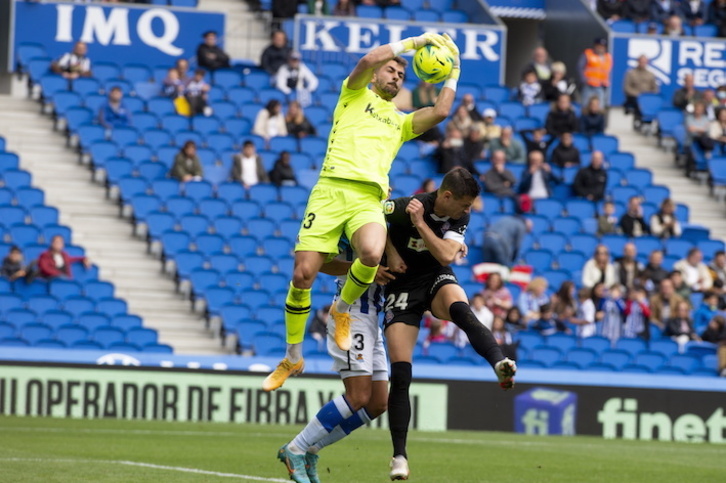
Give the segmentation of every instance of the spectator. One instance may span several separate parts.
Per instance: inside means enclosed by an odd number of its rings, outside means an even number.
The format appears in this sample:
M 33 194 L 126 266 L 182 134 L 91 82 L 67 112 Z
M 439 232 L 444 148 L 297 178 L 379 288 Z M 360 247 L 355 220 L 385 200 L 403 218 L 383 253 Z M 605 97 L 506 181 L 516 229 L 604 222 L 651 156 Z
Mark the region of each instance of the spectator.
M 623 18 L 625 14 L 625 3 L 621 0 L 597 0 L 597 13 L 610 24 Z
M 720 249 L 719 251 L 715 252 L 712 260 L 708 267 L 711 271 L 712 277 L 714 280 L 721 280 L 722 282 L 726 282 L 726 253 Z
M 673 283 L 674 289 L 677 294 L 681 296 L 684 300 L 689 301 L 692 293 L 692 290 L 688 284 L 684 280 L 683 274 L 680 270 L 674 269 L 669 274 L 669 278 Z
M 650 223 L 650 230 L 653 235 L 665 239 L 675 237 L 680 237 L 682 232 L 681 226 L 675 215 L 675 211 L 676 207 L 674 202 L 670 198 L 666 198 L 662 202 L 658 212 L 651 216 Z
M 552 66 L 548 59 L 549 55 L 546 49 L 542 47 L 537 47 L 533 52 L 532 61 L 522 71 L 525 72 L 533 70 L 536 74 L 539 81 L 542 82 L 549 80 L 552 74 Z
M 489 225 L 484 234 L 483 253 L 483 261 L 485 262 L 501 264 L 510 267 L 515 263 L 519 256 L 521 244 L 527 232 L 531 231 L 531 222 L 519 216 L 504 216 Z
M 603 283 L 607 286 L 610 286 L 617 282 L 617 277 L 614 265 L 610 261 L 610 256 L 609 249 L 604 245 L 598 245 L 595 250 L 593 257 L 585 263 L 582 272 L 582 285 L 588 288 L 592 288 L 598 283 Z
M 629 289 L 634 286 L 639 279 L 641 273 L 645 268 L 643 264 L 637 260 L 637 249 L 634 243 L 628 241 L 623 248 L 623 255 L 615 261 L 615 271 L 618 283 Z
M 672 102 L 673 106 L 679 109 L 691 112 L 693 111 L 693 104 L 701 98 L 701 93 L 695 89 L 694 78 L 692 74 L 686 74 L 683 79 L 683 87 L 675 91 L 672 98 Z
M 174 68 L 170 68 L 167 72 L 167 76 L 162 83 L 162 91 L 163 95 L 172 99 L 176 99 L 176 98 L 184 95 L 185 87 L 185 83 L 181 79 L 178 69 Z
M 333 9 L 332 16 L 356 16 L 355 4 L 353 0 L 339 0 Z
M 558 99 L 561 94 L 572 95 L 576 88 L 575 84 L 566 78 L 566 67 L 564 63 L 557 61 L 552 64 L 552 74 L 549 80 L 542 81 L 542 94 L 545 101 L 554 102 Z
M 649 21 L 650 7 L 651 0 L 625 0 L 625 5 L 624 14 L 626 18 L 632 20 L 633 22 L 640 23 Z
M 572 133 L 566 132 L 561 134 L 560 141 L 553 150 L 550 160 L 550 164 L 563 168 L 567 168 L 577 166 L 580 164 L 580 152 L 573 144 L 573 137 Z
M 531 135 L 524 136 L 526 150 L 528 154 L 534 151 L 540 151 L 544 156 L 552 139 L 547 134 L 546 128 L 538 128 L 531 131 Z
M 598 307 L 598 311 L 601 317 L 601 335 L 609 339 L 612 345 L 620 338 L 625 315 L 625 302 L 622 297 L 622 289 L 620 285 L 614 283 L 610 288 L 606 296 L 602 298 L 601 302 Z
M 578 302 L 575 297 L 576 289 L 574 282 L 568 280 L 562 283 L 556 293 L 552 297 L 551 302 L 555 318 L 562 323 L 568 323 L 574 316 L 575 318 L 578 308 Z
M 548 283 L 546 279 L 542 277 L 535 277 L 527 286 L 525 290 L 520 294 L 517 305 L 523 318 L 528 325 L 532 322 L 536 321 L 549 312 L 549 317 L 545 317 L 546 320 L 552 318 L 552 313 L 550 303 L 550 299 L 547 294 Z
M 518 345 L 513 340 L 512 334 L 507 329 L 503 318 L 499 316 L 494 316 L 491 329 L 493 336 L 499 345 L 505 357 L 513 358 L 515 361 L 517 357 L 517 349 Z
M 709 325 L 709 323 L 718 313 L 718 307 L 719 297 L 715 292 L 707 291 L 704 294 L 701 304 L 694 313 L 693 318 L 693 324 L 696 330 L 702 330 Z
M 492 151 L 491 158 L 491 167 L 484 175 L 484 190 L 497 196 L 504 197 L 510 197 L 515 196 L 514 188 L 516 184 L 516 179 L 513 173 L 506 168 L 506 159 L 503 150 Z
M 491 330 L 494 316 L 490 310 L 485 304 L 484 297 L 479 293 L 475 293 L 470 301 L 470 305 L 472 312 L 476 317 L 479 322 L 486 327 Z
M 91 266 L 89 259 L 83 256 L 70 256 L 65 250 L 65 243 L 63 237 L 59 235 L 55 235 L 51 240 L 49 248 L 40 255 L 37 263 L 39 274 L 42 278 L 49 279 L 72 279 L 71 264 L 76 263 L 82 263 L 87 268 Z
M 482 113 L 481 115 L 478 111 L 474 97 L 471 93 L 467 93 L 463 95 L 462 100 L 460 106 L 465 107 L 472 121 L 476 123 L 481 122 L 483 121 Z
M 491 143 L 492 140 L 497 139 L 501 137 L 502 127 L 494 123 L 497 115 L 496 111 L 492 108 L 486 108 L 483 113 L 483 123 L 476 123 L 482 133 L 483 139 L 487 142 Z
M 493 272 L 488 276 L 483 290 L 481 295 L 487 308 L 491 311 L 494 316 L 506 318 L 508 311 L 512 308 L 513 302 L 512 294 L 504 284 L 501 274 L 497 272 Z
M 693 323 L 690 317 L 690 309 L 687 302 L 682 302 L 677 305 L 675 316 L 668 319 L 665 325 L 664 335 L 669 336 L 683 348 L 687 342 L 692 340 L 700 342 L 700 338 L 694 330 Z
M 91 64 L 90 59 L 86 56 L 88 48 L 85 42 L 79 41 L 75 43 L 72 51 L 63 55 L 60 59 L 52 63 L 50 67 L 51 71 L 62 76 L 66 79 L 73 80 L 82 77 L 92 77 Z
M 490 151 L 500 150 L 504 152 L 508 162 L 515 164 L 525 164 L 525 149 L 522 143 L 517 138 L 513 137 L 513 129 L 508 126 L 501 129 L 501 133 L 500 137 L 491 140 L 489 144 Z
M 711 151 L 715 148 L 715 141 L 709 136 L 710 127 L 710 123 L 706 115 L 705 106 L 701 101 L 694 103 L 692 113 L 686 115 L 685 122 L 688 146 L 695 142 L 706 154 L 706 156 L 710 156 Z
M 705 114 L 709 121 L 711 122 L 716 119 L 717 110 L 720 104 L 713 89 L 707 89 L 703 91 L 702 97 L 702 101 L 704 105 L 705 110 Z
M 712 23 L 718 27 L 718 37 L 726 37 L 726 0 L 712 0 L 708 8 L 708 13 L 707 17 L 710 23 Z
M 599 134 L 603 134 L 605 130 L 605 117 L 598 98 L 596 97 L 591 97 L 588 101 L 586 106 L 580 118 L 580 132 L 588 136 Z
M 100 108 L 99 115 L 99 121 L 101 125 L 107 129 L 112 129 L 118 127 L 126 127 L 130 125 L 130 114 L 123 101 L 123 92 L 120 87 L 114 87 L 109 91 L 107 103 Z
M 307 2 L 300 2 L 303 3 L 307 3 L 308 13 L 311 15 L 321 16 L 330 14 L 330 9 L 327 0 L 307 0 Z
M 542 83 L 541 85 L 534 70 L 525 71 L 522 77 L 522 81 L 518 88 L 518 99 L 525 107 L 540 102 L 543 98 Z
M 203 171 L 198 155 L 195 142 L 190 140 L 185 143 L 180 151 L 176 155 L 170 172 L 170 176 L 182 182 L 197 181 L 202 181 Z
M 279 68 L 287 62 L 290 56 L 291 50 L 288 46 L 288 41 L 285 32 L 281 30 L 274 30 L 271 34 L 271 44 L 269 45 L 263 50 L 261 58 L 260 67 L 266 71 L 271 76 L 275 76 Z
M 645 291 L 642 288 L 636 287 L 628 289 L 628 297 L 624 308 L 625 321 L 622 336 L 628 338 L 634 338 L 639 337 L 649 341 L 650 338 L 650 331 L 649 322 L 651 321 L 652 313 L 647 300 Z
M 446 173 L 455 167 L 464 167 L 474 175 L 479 176 L 478 172 L 471 161 L 468 160 L 464 148 L 464 141 L 461 131 L 452 125 L 447 126 L 447 134 L 444 140 L 434 153 L 434 158 L 438 163 L 438 173 Z
M 709 137 L 712 139 L 714 147 L 718 144 L 722 150 L 726 149 L 726 106 L 717 111 L 716 120 L 712 121 L 709 126 Z
M 667 18 L 664 24 L 663 35 L 667 36 L 676 37 L 686 35 L 682 24 L 682 20 L 678 15 L 673 15 Z
M 568 328 L 554 316 L 551 304 L 548 302 L 541 305 L 539 309 L 539 317 L 530 321 L 530 327 L 544 336 L 549 336 L 559 332 L 569 332 Z
M 293 18 L 296 15 L 299 3 L 304 3 L 301 1 L 279 0 L 272 0 L 271 11 L 273 20 L 272 24 L 275 28 L 279 27 L 281 20 Z
M 286 127 L 288 134 L 299 139 L 309 136 L 315 136 L 317 133 L 316 129 L 310 122 L 305 115 L 302 107 L 298 101 L 294 100 L 288 104 L 288 109 L 285 118 Z
M 185 85 L 189 78 L 189 64 L 186 59 L 180 58 L 175 63 L 175 68 L 179 74 L 179 78 Z
M 294 186 L 298 185 L 295 173 L 290 161 L 290 153 L 287 151 L 282 151 L 279 157 L 276 161 L 272 169 L 269 173 L 269 178 L 272 183 L 277 186 Z
M 669 278 L 665 278 L 660 282 L 658 293 L 651 296 L 650 301 L 651 317 L 651 322 L 662 329 L 664 328 L 664 323 L 667 319 L 676 314 L 676 308 L 678 304 L 685 301 L 681 296 L 676 293 L 672 280 Z
M 317 78 L 307 66 L 302 61 L 301 54 L 297 52 L 292 52 L 287 62 L 279 68 L 275 77 L 275 84 L 277 89 L 287 95 L 295 93 L 302 107 L 307 107 L 311 102 L 311 93 L 317 89 L 319 82 Z
M 269 142 L 270 139 L 277 136 L 288 136 L 285 118 L 282 113 L 282 106 L 279 100 L 275 99 L 269 100 L 264 109 L 260 110 L 255 120 L 252 133 L 262 137 Z
M 578 128 L 578 121 L 575 113 L 571 106 L 571 100 L 569 95 L 565 94 L 561 94 L 547 116 L 545 126 L 548 133 L 552 136 L 558 137 L 565 132 L 576 132 Z
M 308 332 L 312 338 L 318 342 L 318 350 L 324 350 L 326 339 L 327 341 L 327 322 L 331 306 L 328 304 L 317 310 L 316 311 L 312 319 L 308 328 Z
M 589 166 L 581 168 L 576 175 L 572 187 L 575 195 L 593 201 L 599 201 L 603 199 L 607 182 L 607 172 L 604 166 L 604 157 L 601 151 L 593 151 L 591 157 Z
M 464 142 L 464 147 L 465 155 L 468 161 L 473 164 L 476 161 L 483 158 L 486 146 L 486 142 L 483 137 L 481 129 L 475 124 L 470 130 L 468 136 L 465 137 Z
M 196 69 L 193 78 L 187 83 L 185 90 L 185 96 L 189 104 L 192 115 L 206 115 L 208 116 L 212 114 L 211 109 L 207 106 L 208 94 L 210 86 L 205 80 L 206 71 L 202 69 Z
M 679 14 L 679 2 L 676 0 L 651 0 L 650 13 L 649 17 L 651 21 L 663 24 L 669 17 Z
M 464 105 L 460 105 L 456 110 L 450 120 L 450 124 L 446 127 L 452 126 L 459 130 L 463 137 L 467 137 L 472 127 L 473 122 L 468 110 Z
M 223 68 L 230 68 L 230 56 L 222 50 L 222 48 L 217 45 L 217 33 L 214 31 L 208 31 L 203 34 L 204 41 L 198 46 L 196 54 L 197 60 L 197 65 L 210 71 L 214 71 Z
M 437 189 L 436 181 L 431 178 L 425 178 L 422 182 L 419 188 L 413 193 L 414 195 L 419 194 L 431 193 Z
M 552 184 L 559 182 L 559 179 L 552 172 L 550 165 L 544 162 L 544 157 L 538 151 L 534 151 L 528 155 L 528 167 L 522 175 L 518 189 L 518 194 L 526 194 L 532 199 L 542 199 L 547 198 L 552 194 Z
M 725 340 L 726 340 L 726 330 L 724 330 L 726 323 L 726 318 L 722 315 L 715 315 L 708 323 L 706 328 L 701 335 L 701 339 L 705 342 L 709 342 L 714 344 L 718 344 Z
M 587 100 L 594 96 L 598 98 L 602 107 L 607 107 L 607 90 L 609 86 L 610 73 L 613 65 L 612 56 L 607 51 L 607 39 L 603 38 L 598 38 L 594 40 L 594 46 L 585 50 L 578 63 L 578 70 L 581 76 L 581 100 Z
M 703 263 L 703 255 L 700 249 L 694 247 L 689 250 L 686 257 L 675 263 L 674 270 L 680 271 L 683 276 L 684 283 L 693 291 L 697 292 L 709 290 L 713 284 L 713 279 L 705 263 Z
M 598 225 L 597 234 L 600 236 L 607 234 L 613 234 L 618 233 L 619 229 L 618 224 L 618 220 L 615 214 L 615 205 L 612 201 L 608 201 L 603 204 L 603 212 L 597 216 Z
M 255 145 L 252 141 L 248 140 L 243 143 L 242 152 L 234 155 L 230 175 L 231 180 L 242 183 L 246 190 L 259 183 L 269 183 L 270 180 L 266 171 L 265 171 L 261 156 L 257 154 Z
M 434 105 L 438 96 L 440 89 L 433 84 L 424 81 L 420 81 L 416 88 L 412 92 L 413 102 L 413 106 L 415 109 L 419 109 L 423 107 L 429 107 Z
M 658 93 L 659 89 L 655 76 L 648 68 L 649 61 L 647 55 L 639 55 L 637 66 L 627 71 L 624 82 L 624 91 L 626 96 L 626 100 L 624 106 L 626 114 L 634 113 L 636 121 L 640 121 L 641 115 L 637 100 L 640 95 L 646 93 Z
M 648 262 L 641 273 L 641 279 L 645 281 L 645 285 L 648 290 L 652 290 L 652 287 L 658 287 L 663 280 L 668 278 L 669 272 L 662 267 L 663 259 L 663 250 L 655 250 L 650 253 Z
M 597 335 L 597 307 L 595 301 L 596 298 L 599 306 L 602 294 L 595 295 L 595 289 L 590 289 L 583 287 L 578 292 L 578 299 L 577 310 L 573 317 L 569 319 L 570 323 L 577 325 L 576 332 L 577 337 L 581 339 L 591 337 Z M 605 285 L 598 285 L 597 288 L 601 290 Z
M 622 231 L 627 237 L 638 237 L 650 234 L 650 228 L 643 216 L 641 204 L 641 198 L 638 196 L 633 196 L 629 199 L 626 213 L 621 218 L 619 224 Z
M 505 320 L 505 326 L 508 331 L 515 333 L 521 330 L 526 330 L 527 328 L 526 324 L 520 311 L 518 306 L 514 305 L 507 312 Z
M 707 16 L 707 4 L 701 0 L 690 0 L 681 2 L 679 6 L 679 15 L 686 23 L 692 27 L 702 25 L 706 22 Z
M 3 260 L 0 270 L 0 275 L 10 281 L 13 281 L 22 277 L 26 277 L 29 273 L 28 269 L 25 266 L 22 250 L 17 246 L 12 246 Z

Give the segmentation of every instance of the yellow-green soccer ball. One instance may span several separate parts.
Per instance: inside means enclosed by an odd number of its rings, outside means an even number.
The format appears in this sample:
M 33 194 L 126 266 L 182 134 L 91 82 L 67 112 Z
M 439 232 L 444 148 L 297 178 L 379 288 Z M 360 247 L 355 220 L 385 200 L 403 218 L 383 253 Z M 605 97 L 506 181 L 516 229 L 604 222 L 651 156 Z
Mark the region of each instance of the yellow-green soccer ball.
M 448 49 L 438 47 L 428 44 L 416 51 L 413 58 L 413 70 L 417 77 L 425 82 L 435 84 L 444 81 L 449 75 L 453 66 L 453 59 Z

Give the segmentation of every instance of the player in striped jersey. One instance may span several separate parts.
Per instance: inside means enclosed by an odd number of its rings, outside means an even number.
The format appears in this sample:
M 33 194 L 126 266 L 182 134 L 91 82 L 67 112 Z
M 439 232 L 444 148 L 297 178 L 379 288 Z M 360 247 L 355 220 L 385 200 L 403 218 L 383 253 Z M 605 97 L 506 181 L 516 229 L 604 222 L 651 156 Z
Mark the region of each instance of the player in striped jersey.
M 350 350 L 345 351 L 339 348 L 335 340 L 335 319 L 329 315 L 327 325 L 327 349 L 333 360 L 333 369 L 339 373 L 345 386 L 345 394 L 328 402 L 293 440 L 279 449 L 277 458 L 286 465 L 291 479 L 299 483 L 320 483 L 317 471 L 318 452 L 324 447 L 339 441 L 356 429 L 378 417 L 386 410 L 388 397 L 388 367 L 379 320 L 379 315 L 382 310 L 382 300 L 383 285 L 393 278 L 386 267 L 379 266 L 375 281 L 360 298 L 351 305 L 349 312 L 354 323 L 351 327 L 352 342 Z M 346 239 L 342 239 L 340 256 L 322 267 L 323 274 L 338 275 L 338 290 L 333 302 L 337 302 L 346 279 L 348 270 L 355 258 L 353 251 Z

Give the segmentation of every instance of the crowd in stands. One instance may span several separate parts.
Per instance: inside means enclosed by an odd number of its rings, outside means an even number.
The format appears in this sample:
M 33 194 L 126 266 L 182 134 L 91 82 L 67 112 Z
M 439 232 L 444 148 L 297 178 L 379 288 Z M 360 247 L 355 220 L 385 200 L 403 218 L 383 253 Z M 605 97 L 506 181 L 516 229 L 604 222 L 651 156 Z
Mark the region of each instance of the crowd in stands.
M 47 250 L 41 253 L 37 260 L 25 261 L 22 249 L 18 246 L 12 246 L 4 258 L 0 270 L 1 276 L 11 281 L 22 279 L 29 283 L 38 278 L 50 281 L 56 279 L 72 279 L 71 265 L 75 263 L 81 263 L 87 268 L 91 266 L 90 260 L 84 256 L 72 256 L 65 251 L 65 242 L 62 236 L 56 235 L 51 239 Z

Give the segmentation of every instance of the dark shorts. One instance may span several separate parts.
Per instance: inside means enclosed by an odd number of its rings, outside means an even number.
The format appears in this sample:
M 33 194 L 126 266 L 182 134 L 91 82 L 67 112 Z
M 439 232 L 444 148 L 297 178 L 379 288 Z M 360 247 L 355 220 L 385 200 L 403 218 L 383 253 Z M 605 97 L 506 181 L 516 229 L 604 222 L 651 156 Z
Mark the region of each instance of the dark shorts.
M 448 267 L 442 267 L 435 272 L 430 272 L 414 277 L 406 277 L 402 280 L 389 283 L 385 289 L 384 322 L 384 330 L 389 326 L 395 323 L 403 323 L 420 328 L 421 321 L 425 311 L 430 310 L 432 302 L 435 296 L 442 287 L 449 284 L 459 284 L 452 269 Z

